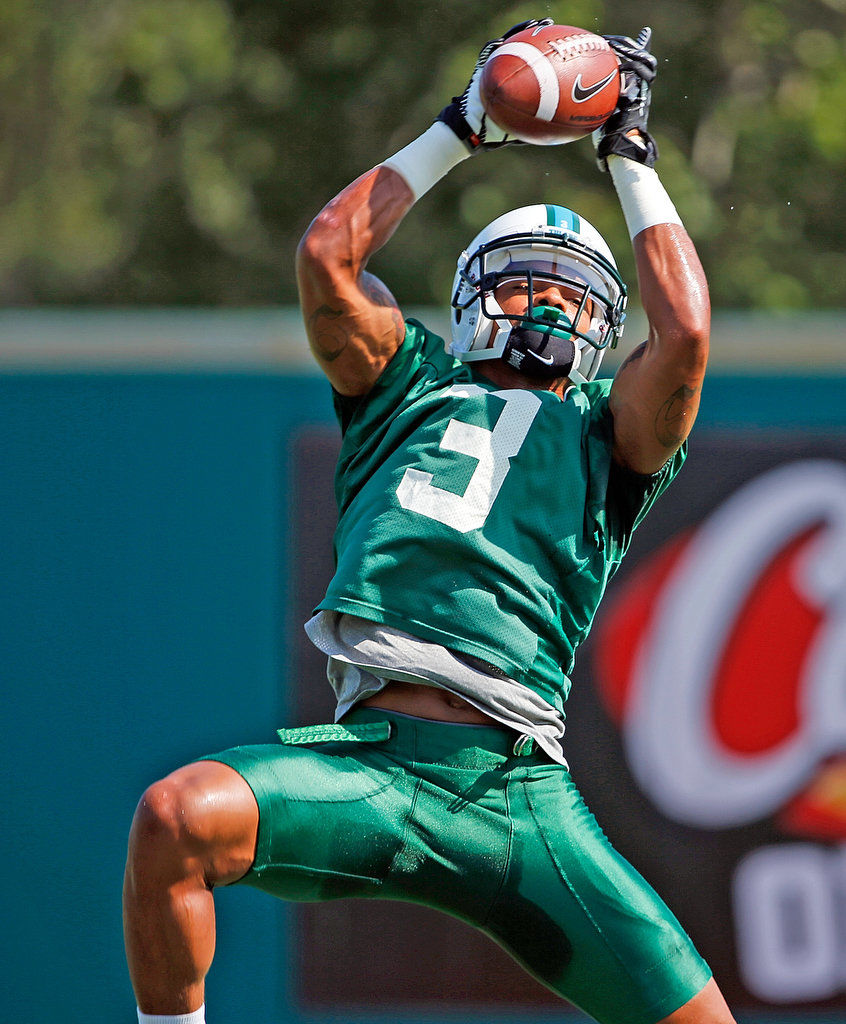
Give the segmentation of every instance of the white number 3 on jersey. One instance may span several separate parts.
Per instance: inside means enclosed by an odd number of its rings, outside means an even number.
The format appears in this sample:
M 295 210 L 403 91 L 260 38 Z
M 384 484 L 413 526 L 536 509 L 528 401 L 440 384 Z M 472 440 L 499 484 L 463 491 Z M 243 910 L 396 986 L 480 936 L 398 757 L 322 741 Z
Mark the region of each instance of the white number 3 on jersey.
M 397 496 L 402 507 L 442 523 L 462 533 L 483 527 L 510 467 L 509 460 L 519 452 L 541 404 L 540 398 L 528 391 L 508 390 L 489 392 L 474 384 L 452 386 L 447 393 L 457 398 L 476 398 L 490 394 L 504 401 L 505 406 L 492 430 L 453 419 L 449 421 L 439 447 L 443 451 L 455 452 L 478 459 L 478 464 L 463 494 L 459 495 L 436 486 L 432 482 L 434 474 L 407 468 L 397 490 Z

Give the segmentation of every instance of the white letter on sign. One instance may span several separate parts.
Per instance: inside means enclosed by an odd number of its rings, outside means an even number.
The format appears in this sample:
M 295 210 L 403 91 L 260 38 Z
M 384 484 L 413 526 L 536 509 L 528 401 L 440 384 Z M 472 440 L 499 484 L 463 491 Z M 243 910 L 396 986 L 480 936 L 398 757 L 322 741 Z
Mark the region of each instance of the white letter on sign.
M 746 987 L 759 998 L 775 1003 L 794 1003 L 831 997 L 838 991 L 840 982 L 840 956 L 834 887 L 836 860 L 828 850 L 808 843 L 759 848 L 744 858 L 736 870 L 733 887 L 739 966 Z

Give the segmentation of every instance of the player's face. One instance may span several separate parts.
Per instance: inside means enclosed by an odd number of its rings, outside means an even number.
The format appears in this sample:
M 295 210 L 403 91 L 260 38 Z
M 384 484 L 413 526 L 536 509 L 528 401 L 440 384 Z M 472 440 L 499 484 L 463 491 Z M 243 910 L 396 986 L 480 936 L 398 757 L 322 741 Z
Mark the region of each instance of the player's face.
M 527 277 L 523 273 L 512 278 L 504 278 L 498 285 L 494 293 L 497 303 L 507 316 L 519 316 L 525 314 L 532 307 L 546 305 L 563 311 L 570 319 L 574 327 L 579 330 L 587 331 L 590 325 L 593 304 L 588 300 L 577 322 L 575 321 L 583 295 L 583 289 L 570 286 L 552 277 L 544 277 L 542 267 L 533 272 L 532 291 L 530 296 Z

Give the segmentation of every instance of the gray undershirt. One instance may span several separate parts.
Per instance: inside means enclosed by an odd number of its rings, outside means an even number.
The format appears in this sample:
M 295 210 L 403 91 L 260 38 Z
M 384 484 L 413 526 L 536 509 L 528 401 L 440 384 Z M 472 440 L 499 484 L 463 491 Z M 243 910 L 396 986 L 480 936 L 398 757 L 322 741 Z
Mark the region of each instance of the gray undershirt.
M 565 730 L 563 716 L 531 689 L 504 675 L 495 675 L 476 667 L 441 645 L 423 641 L 401 631 L 352 615 L 323 610 L 314 615 L 305 625 L 305 630 L 312 643 L 328 657 L 327 676 L 338 701 L 334 720 L 339 721 L 356 703 L 381 691 L 393 680 L 437 687 L 456 695 L 496 721 L 523 736 L 529 736 L 556 762 L 566 765 L 561 743 Z

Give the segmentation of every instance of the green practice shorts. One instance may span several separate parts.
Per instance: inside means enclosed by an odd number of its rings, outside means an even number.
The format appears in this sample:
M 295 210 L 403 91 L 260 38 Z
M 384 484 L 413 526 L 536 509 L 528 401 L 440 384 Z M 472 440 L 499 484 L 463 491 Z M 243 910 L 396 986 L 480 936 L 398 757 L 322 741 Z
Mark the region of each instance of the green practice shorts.
M 254 867 L 242 881 L 286 900 L 323 900 L 343 897 L 380 898 L 418 902 L 465 920 L 493 938 L 535 977 L 602 1023 L 653 1024 L 692 998 L 710 978 L 710 971 L 673 915 L 645 880 L 613 849 L 584 803 L 567 770 L 541 753 L 514 755 L 515 733 L 504 728 L 435 722 L 374 709 L 358 709 L 344 718 L 345 735 L 332 725 L 282 731 L 283 744 L 238 747 L 206 758 L 232 766 L 251 785 L 261 813 Z

